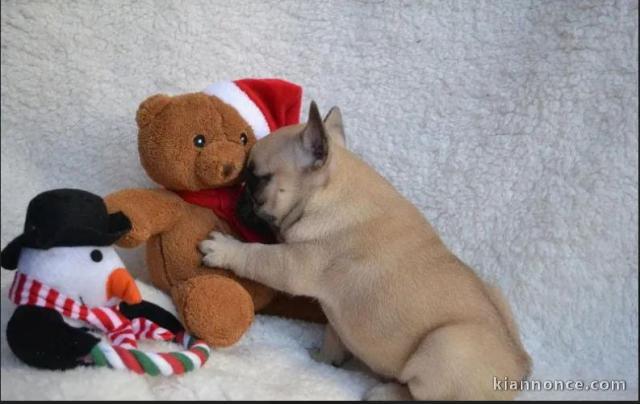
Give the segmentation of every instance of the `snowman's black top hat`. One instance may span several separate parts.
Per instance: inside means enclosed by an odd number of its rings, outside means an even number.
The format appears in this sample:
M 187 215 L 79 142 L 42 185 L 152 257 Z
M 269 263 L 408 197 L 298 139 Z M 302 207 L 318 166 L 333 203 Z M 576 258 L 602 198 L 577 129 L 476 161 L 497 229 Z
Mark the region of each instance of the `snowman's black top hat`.
M 121 212 L 109 214 L 102 198 L 89 192 L 76 189 L 55 189 L 38 194 L 29 204 L 23 233 L 8 244 L 1 252 L 1 266 L 7 269 L 16 269 L 22 247 L 38 249 L 45 249 L 64 246 L 104 246 L 111 245 L 132 228 L 129 219 Z

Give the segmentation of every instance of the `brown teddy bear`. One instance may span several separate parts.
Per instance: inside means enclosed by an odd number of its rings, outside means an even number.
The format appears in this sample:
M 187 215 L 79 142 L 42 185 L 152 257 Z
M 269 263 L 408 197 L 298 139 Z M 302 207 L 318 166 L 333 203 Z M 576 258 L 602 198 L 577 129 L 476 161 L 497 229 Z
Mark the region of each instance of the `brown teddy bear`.
M 196 245 L 214 229 L 249 241 L 268 242 L 270 237 L 257 229 L 247 227 L 235 216 L 235 207 L 241 191 L 241 175 L 250 149 L 257 139 L 282 126 L 298 123 L 302 90 L 296 85 L 279 79 L 248 79 L 213 84 L 203 92 L 171 96 L 160 94 L 149 97 L 139 107 L 137 114 L 139 158 L 147 174 L 165 189 L 127 189 L 108 195 L 105 199 L 110 212 L 121 211 L 131 220 L 132 230 L 117 243 L 123 247 L 134 247 L 146 242 L 146 262 L 153 284 L 171 295 L 181 318 L 187 329 L 213 346 L 228 346 L 236 342 L 250 326 L 256 311 L 313 321 L 324 322 L 325 318 L 318 304 L 310 299 L 283 295 L 263 285 L 237 277 L 227 270 L 207 268 L 201 264 L 202 256 Z

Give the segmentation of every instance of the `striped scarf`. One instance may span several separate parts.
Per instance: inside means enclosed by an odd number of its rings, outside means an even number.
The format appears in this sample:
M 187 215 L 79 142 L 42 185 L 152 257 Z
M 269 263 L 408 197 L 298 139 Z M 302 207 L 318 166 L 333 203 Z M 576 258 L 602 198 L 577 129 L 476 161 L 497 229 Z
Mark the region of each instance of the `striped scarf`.
M 52 309 L 58 312 L 65 317 L 83 322 L 95 329 L 104 332 L 112 344 L 127 349 L 137 348 L 137 339 L 148 339 L 169 341 L 174 338 L 173 333 L 144 318 L 137 318 L 130 320 L 119 312 L 117 306 L 109 307 L 89 307 L 74 300 L 43 284 L 37 280 L 18 271 L 15 276 L 9 292 L 9 298 L 17 305 L 30 305 Z

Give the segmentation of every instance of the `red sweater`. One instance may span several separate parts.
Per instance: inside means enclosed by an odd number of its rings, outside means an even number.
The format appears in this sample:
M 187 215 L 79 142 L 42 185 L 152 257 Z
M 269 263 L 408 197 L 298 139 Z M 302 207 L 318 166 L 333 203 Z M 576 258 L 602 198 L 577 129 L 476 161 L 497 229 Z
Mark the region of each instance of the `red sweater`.
M 252 242 L 269 243 L 273 241 L 250 228 L 245 226 L 236 215 L 236 207 L 243 189 L 241 185 L 197 191 L 177 191 L 176 193 L 186 201 L 192 204 L 211 209 L 215 215 L 229 224 L 231 228 L 239 234 L 245 241 Z

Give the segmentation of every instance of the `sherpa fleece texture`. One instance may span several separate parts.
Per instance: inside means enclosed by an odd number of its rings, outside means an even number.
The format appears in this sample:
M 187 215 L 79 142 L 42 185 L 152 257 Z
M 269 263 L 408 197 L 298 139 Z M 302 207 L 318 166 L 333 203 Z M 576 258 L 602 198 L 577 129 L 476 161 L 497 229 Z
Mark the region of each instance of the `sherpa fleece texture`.
M 638 13 L 636 1 L 416 1 L 412 2 L 184 1 L 2 1 L 1 201 L 2 247 L 21 231 L 27 202 L 42 190 L 70 185 L 104 195 L 125 187 L 152 186 L 137 161 L 135 116 L 136 106 L 150 94 L 194 92 L 219 79 L 278 76 L 304 85 L 304 114 L 313 98 L 325 113 L 334 104 L 342 106 L 349 146 L 388 177 L 432 222 L 450 248 L 487 279 L 498 283 L 509 298 L 534 362 L 534 379 L 627 379 L 628 393 L 529 393 L 529 397 L 637 398 L 638 166 Z M 107 370 L 79 369 L 69 373 L 37 372 L 19 363 L 8 349 L 3 335 L 10 308 L 5 295 L 11 274 L 2 270 L 2 398 L 163 398 L 186 399 L 359 398 L 373 380 L 361 372 L 337 369 L 312 362 L 305 349 L 321 344 L 319 326 L 261 316 L 236 347 L 214 351 L 207 367 L 184 378 L 153 379 Z M 144 276 L 140 251 L 122 253 L 133 271 Z M 153 288 L 142 287 L 145 298 L 170 302 Z

